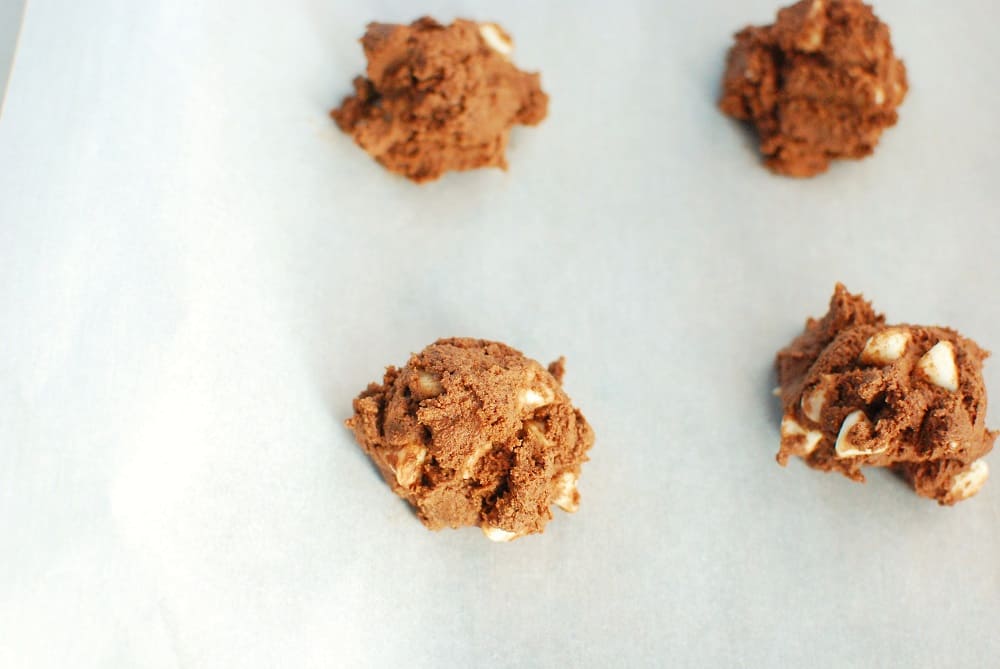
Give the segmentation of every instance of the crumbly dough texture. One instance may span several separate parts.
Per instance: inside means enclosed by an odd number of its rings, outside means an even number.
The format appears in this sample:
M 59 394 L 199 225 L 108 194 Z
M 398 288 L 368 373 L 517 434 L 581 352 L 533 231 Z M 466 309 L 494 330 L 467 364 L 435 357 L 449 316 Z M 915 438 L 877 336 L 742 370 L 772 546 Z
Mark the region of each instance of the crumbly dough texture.
M 920 495 L 950 505 L 976 494 L 986 480 L 989 470 L 982 458 L 992 449 L 997 433 L 985 429 L 987 398 L 982 376 L 983 360 L 989 355 L 974 342 L 947 328 L 886 324 L 884 316 L 874 312 L 869 302 L 837 285 L 826 316 L 808 320 L 804 332 L 777 355 L 776 363 L 784 412 L 778 462 L 784 466 L 791 456 L 799 456 L 812 468 L 839 472 L 852 479 L 863 482 L 862 466 L 890 467 L 900 472 Z
M 872 153 L 883 130 L 897 123 L 896 107 L 902 103 L 908 88 L 905 66 L 894 54 L 888 26 L 877 19 L 870 7 L 859 0 L 804 0 L 779 11 L 774 25 L 746 28 L 735 35 L 736 42 L 728 54 L 720 109 L 729 116 L 749 122 L 756 128 L 767 166 L 776 173 L 803 178 L 824 172 L 833 158 L 862 158 Z
M 520 71 L 509 59 L 513 47 L 511 39 L 497 24 L 457 20 L 447 27 L 426 16 L 408 26 L 372 22 L 361 40 L 368 63 L 367 76 L 354 79 L 355 94 L 330 113 L 341 129 L 386 168 L 418 182 L 433 181 L 449 170 L 465 170 L 482 167 L 507 168 L 505 152 L 511 127 L 516 124 L 537 125 L 547 114 L 548 97 L 540 87 L 539 74 Z
M 547 369 L 505 344 L 475 339 L 442 339 L 413 355 L 402 369 L 388 367 L 382 384 L 372 384 L 354 400 L 354 416 L 346 423 L 394 491 L 413 505 L 420 520 L 431 529 L 477 525 L 492 540 L 505 541 L 541 531 L 552 516 L 550 508 L 554 504 L 568 512 L 576 511 L 580 500 L 576 484 L 594 437 L 590 426 L 560 386 L 564 370 L 562 358 Z

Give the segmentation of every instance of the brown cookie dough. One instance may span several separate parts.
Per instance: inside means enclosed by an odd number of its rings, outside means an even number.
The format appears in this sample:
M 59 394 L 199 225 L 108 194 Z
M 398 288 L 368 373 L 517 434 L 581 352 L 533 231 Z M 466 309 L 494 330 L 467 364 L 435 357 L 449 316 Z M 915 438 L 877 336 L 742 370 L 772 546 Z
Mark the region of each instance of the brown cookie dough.
M 541 90 L 538 73 L 524 73 L 509 61 L 513 46 L 510 37 L 496 24 L 459 20 L 446 27 L 425 16 L 409 25 L 371 23 L 361 41 L 368 62 L 367 76 L 354 79 L 355 94 L 330 113 L 341 129 L 353 136 L 356 142 L 386 168 L 419 183 L 439 178 L 445 171 L 492 167 L 506 168 L 505 152 L 511 127 L 516 124 L 536 125 L 546 117 L 548 96 Z
M 493 541 L 509 541 L 528 534 L 541 532 L 552 516 L 550 506 L 554 504 L 567 512 L 576 512 L 580 500 L 576 486 L 581 467 L 594 440 L 591 428 L 561 387 L 563 359 L 546 368 L 504 344 L 476 339 L 441 339 L 410 358 L 404 368 L 388 367 L 382 384 L 372 384 L 354 400 L 354 415 L 346 423 L 394 491 L 413 505 L 420 520 L 431 529 L 477 525 Z
M 904 64 L 894 56 L 889 28 L 873 14 L 871 7 L 858 0 L 804 0 L 779 11 L 774 25 L 746 28 L 735 35 L 736 43 L 728 54 L 720 109 L 729 116 L 748 121 L 756 128 L 767 166 L 776 173 L 803 178 L 824 172 L 833 158 L 862 158 L 872 153 L 883 130 L 897 123 L 897 109 L 908 89 Z
M 985 429 L 987 398 L 982 376 L 982 364 L 988 353 L 949 328 L 886 324 L 884 316 L 874 312 L 869 302 L 837 285 L 827 314 L 821 320 L 808 319 L 804 333 L 778 353 L 776 362 L 784 411 L 778 462 L 784 466 L 791 455 L 799 456 L 812 468 L 839 472 L 856 481 L 863 481 L 862 466 L 890 467 L 901 473 L 919 494 L 949 505 L 975 495 L 986 481 L 989 469 L 982 459 L 991 449 L 998 434 Z

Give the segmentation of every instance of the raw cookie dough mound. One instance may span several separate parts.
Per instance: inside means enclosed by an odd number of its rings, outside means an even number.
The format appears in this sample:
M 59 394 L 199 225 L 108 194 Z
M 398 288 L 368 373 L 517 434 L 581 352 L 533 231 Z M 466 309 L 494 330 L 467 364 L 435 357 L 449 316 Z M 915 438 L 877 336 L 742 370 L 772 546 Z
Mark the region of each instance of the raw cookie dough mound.
M 563 359 L 546 368 L 504 344 L 476 339 L 441 339 L 410 358 L 403 369 L 388 367 L 382 384 L 371 384 L 354 402 L 354 416 L 346 423 L 394 491 L 415 506 L 418 517 L 431 529 L 477 525 L 493 541 L 507 541 L 542 530 L 552 516 L 550 508 L 553 504 L 568 512 L 576 512 L 580 499 L 575 485 L 594 439 L 590 426 L 562 389 Z
M 776 362 L 784 411 L 778 462 L 784 466 L 791 455 L 799 456 L 812 468 L 839 472 L 857 481 L 863 481 L 862 466 L 890 467 L 901 473 L 919 494 L 950 506 L 977 493 L 988 477 L 988 466 L 982 459 L 991 449 L 998 433 L 985 429 L 987 401 L 981 367 L 988 354 L 972 341 L 947 328 L 886 324 L 884 316 L 875 313 L 869 303 L 837 284 L 828 312 L 821 320 L 808 319 L 804 333 L 778 353 Z
M 536 125 L 546 117 L 548 97 L 540 88 L 538 73 L 524 73 L 509 61 L 513 46 L 510 38 L 497 24 L 458 20 L 446 27 L 425 16 L 408 26 L 372 22 L 361 40 L 368 63 L 367 76 L 354 79 L 355 94 L 330 113 L 341 129 L 386 168 L 420 183 L 436 179 L 446 171 L 490 167 L 506 168 L 505 152 L 510 129 L 514 124 Z
M 756 128 L 767 166 L 779 174 L 806 178 L 826 171 L 832 158 L 862 158 L 872 153 L 883 130 L 897 122 L 896 109 L 908 91 L 904 64 L 894 56 L 889 29 L 861 0 L 804 0 L 779 11 L 776 23 L 770 26 L 746 28 L 735 35 L 736 42 L 728 54 L 720 108 L 727 115 L 750 122 Z

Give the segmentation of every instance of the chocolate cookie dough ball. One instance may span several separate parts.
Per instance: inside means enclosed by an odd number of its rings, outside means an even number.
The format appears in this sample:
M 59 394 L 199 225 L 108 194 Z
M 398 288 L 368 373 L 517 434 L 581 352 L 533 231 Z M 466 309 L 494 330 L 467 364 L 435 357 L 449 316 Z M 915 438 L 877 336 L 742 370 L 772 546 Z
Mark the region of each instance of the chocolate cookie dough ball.
M 372 22 L 361 41 L 368 61 L 367 76 L 354 79 L 355 94 L 330 113 L 339 126 L 382 165 L 417 182 L 434 180 L 449 170 L 465 170 L 482 167 L 507 167 L 505 152 L 511 127 L 516 124 L 536 125 L 546 117 L 548 97 L 540 88 L 538 73 L 524 73 L 509 61 L 513 48 L 511 39 L 497 24 L 458 20 L 446 27 L 426 16 L 408 26 Z
M 982 364 L 988 354 L 972 341 L 947 328 L 889 324 L 859 295 L 852 295 L 838 283 L 827 314 L 821 320 L 808 319 L 804 333 L 778 353 L 776 361 L 784 413 L 778 462 L 785 466 L 790 456 L 799 456 L 812 468 L 839 472 L 856 481 L 863 481 L 862 466 L 890 467 L 901 473 L 919 494 L 950 505 L 976 494 L 988 478 L 988 466 L 982 458 L 991 450 L 998 433 L 985 429 L 987 398 L 982 376 Z
M 502 343 L 463 338 L 439 340 L 411 358 L 403 369 L 388 367 L 382 384 L 371 384 L 354 402 L 354 416 L 346 423 L 394 491 L 414 506 L 418 516 L 429 529 L 477 525 L 493 541 L 509 541 L 528 534 L 541 532 L 552 516 L 550 508 L 553 504 L 570 513 L 578 509 L 577 480 L 594 438 L 591 428 L 561 387 L 564 363 L 561 359 L 546 368 Z
M 897 106 L 901 104 L 907 91 L 906 69 L 893 52 L 889 30 L 861 0 L 804 0 L 780 11 L 774 25 L 746 28 L 735 35 L 736 42 L 728 54 L 720 108 L 727 115 L 749 122 L 756 128 L 767 166 L 777 173 L 801 178 L 824 172 L 834 158 L 862 158 L 872 153 L 884 129 L 897 123 Z

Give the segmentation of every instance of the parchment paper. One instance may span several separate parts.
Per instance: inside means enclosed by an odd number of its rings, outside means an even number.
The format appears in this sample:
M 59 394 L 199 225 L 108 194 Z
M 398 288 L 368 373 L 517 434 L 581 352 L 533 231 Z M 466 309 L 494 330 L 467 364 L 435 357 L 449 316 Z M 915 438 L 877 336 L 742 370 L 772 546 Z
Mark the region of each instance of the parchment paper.
M 507 3 L 444 2 L 30 0 L 0 132 L 0 665 L 7 667 L 699 667 L 990 666 L 1000 650 L 1000 482 L 955 508 L 938 508 L 886 473 L 872 473 L 866 485 L 773 460 L 778 439 L 771 359 L 811 315 L 821 315 L 837 279 L 865 294 L 894 321 L 946 324 L 1000 351 L 998 177 L 997 6 L 985 0 L 877 2 L 910 73 L 913 89 L 874 157 L 805 181 L 774 177 L 760 166 L 751 135 L 714 109 L 725 50 L 735 29 L 773 19 L 775 1 Z M 559 513 L 544 535 L 495 546 L 474 529 L 431 533 L 390 493 L 342 425 L 357 391 L 439 336 L 501 339 L 543 362 L 567 356 L 566 389 L 593 424 L 598 440 L 581 478 L 582 507 L 574 517 Z M 326 117 L 365 66 L 358 39 L 369 20 L 405 21 L 424 13 L 498 20 L 515 38 L 519 65 L 541 71 L 553 104 L 545 124 L 513 133 L 509 170 L 458 174 L 420 188 L 383 171 Z M 986 367 L 991 425 L 1000 425 L 1000 361 Z

